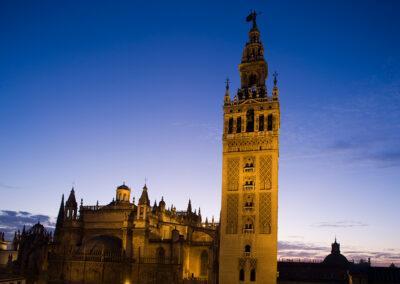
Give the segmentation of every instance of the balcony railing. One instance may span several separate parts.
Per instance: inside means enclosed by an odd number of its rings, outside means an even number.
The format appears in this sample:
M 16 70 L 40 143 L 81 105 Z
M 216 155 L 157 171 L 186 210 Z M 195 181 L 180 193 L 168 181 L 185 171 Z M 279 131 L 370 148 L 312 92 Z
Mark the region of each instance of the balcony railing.
M 246 190 L 253 190 L 254 188 L 254 184 L 245 184 L 244 186 L 243 184 L 243 189 Z
M 245 228 L 244 230 L 243 228 L 243 233 L 246 234 L 250 234 L 254 233 L 254 229 L 253 228 L 249 229 L 250 228 Z
M 244 172 L 254 172 L 254 167 L 244 167 Z

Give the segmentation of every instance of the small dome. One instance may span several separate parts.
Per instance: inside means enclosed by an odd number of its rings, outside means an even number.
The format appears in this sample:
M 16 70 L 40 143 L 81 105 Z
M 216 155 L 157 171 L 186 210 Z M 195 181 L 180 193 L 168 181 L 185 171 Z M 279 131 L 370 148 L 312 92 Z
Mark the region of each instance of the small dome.
M 130 190 L 130 188 L 129 187 L 124 184 L 126 183 L 123 183 L 123 184 L 117 187 L 117 189 Z
M 40 234 L 44 232 L 45 230 L 44 226 L 39 222 L 37 223 L 33 226 L 32 227 L 30 230 L 31 233 L 35 233 L 35 234 L 39 233 Z

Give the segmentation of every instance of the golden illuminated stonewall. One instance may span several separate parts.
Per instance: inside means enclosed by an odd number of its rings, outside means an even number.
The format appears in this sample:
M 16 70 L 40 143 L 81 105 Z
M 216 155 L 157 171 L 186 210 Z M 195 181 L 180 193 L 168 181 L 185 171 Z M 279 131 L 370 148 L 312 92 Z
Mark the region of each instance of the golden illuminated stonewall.
M 226 91 L 224 99 L 223 165 L 222 170 L 222 197 L 219 264 L 219 283 L 261 283 L 269 284 L 276 283 L 277 273 L 277 220 L 278 198 L 278 171 L 280 112 L 276 74 L 274 74 L 274 86 L 271 94 L 267 93 L 266 82 L 268 74 L 268 68 L 267 63 L 264 59 L 264 52 L 256 22 L 256 13 L 252 13 L 248 18 L 253 24 L 249 34 L 249 42 L 246 43 L 239 68 L 241 80 L 241 87 L 231 101 L 229 90 L 229 81 L 227 80 Z

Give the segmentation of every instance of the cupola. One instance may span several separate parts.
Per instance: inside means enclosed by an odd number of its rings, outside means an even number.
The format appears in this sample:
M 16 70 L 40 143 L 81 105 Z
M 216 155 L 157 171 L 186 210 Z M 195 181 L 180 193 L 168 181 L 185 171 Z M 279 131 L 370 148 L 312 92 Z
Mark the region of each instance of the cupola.
M 131 189 L 127 186 L 125 185 L 125 181 L 123 184 L 117 187 L 116 192 L 116 201 L 119 202 L 129 202 L 130 198 Z

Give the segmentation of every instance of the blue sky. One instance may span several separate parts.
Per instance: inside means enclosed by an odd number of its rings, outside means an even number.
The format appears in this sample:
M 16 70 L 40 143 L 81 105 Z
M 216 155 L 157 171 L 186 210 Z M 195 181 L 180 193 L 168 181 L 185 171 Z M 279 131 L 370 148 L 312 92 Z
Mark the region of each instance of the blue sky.
M 147 177 L 151 200 L 164 198 L 169 205 L 185 208 L 189 197 L 196 208 L 200 206 L 204 215 L 219 216 L 221 183 L 221 131 L 224 82 L 228 75 L 233 90 L 239 87 L 238 66 L 249 27 L 243 19 L 252 8 L 263 12 L 258 21 L 270 71 L 278 71 L 281 100 L 281 153 L 280 166 L 279 237 L 282 242 L 307 246 L 328 247 L 336 234 L 347 251 L 391 253 L 391 261 L 400 261 L 399 227 L 400 142 L 400 25 L 398 1 L 344 1 L 272 1 L 140 1 L 84 1 L 0 1 L 0 158 L 0 209 L 56 216 L 62 192 L 67 194 L 74 183 L 78 198 L 83 198 L 85 204 L 105 203 L 111 201 L 115 188 L 125 180 L 137 198 Z

